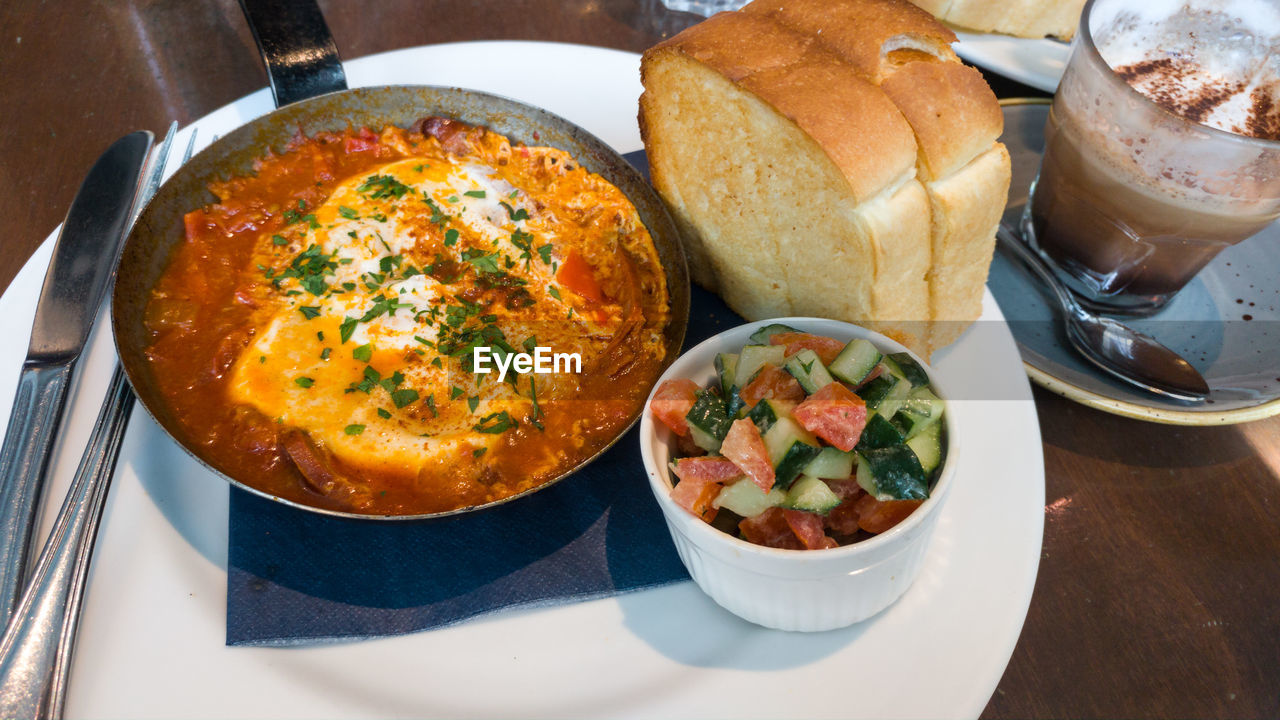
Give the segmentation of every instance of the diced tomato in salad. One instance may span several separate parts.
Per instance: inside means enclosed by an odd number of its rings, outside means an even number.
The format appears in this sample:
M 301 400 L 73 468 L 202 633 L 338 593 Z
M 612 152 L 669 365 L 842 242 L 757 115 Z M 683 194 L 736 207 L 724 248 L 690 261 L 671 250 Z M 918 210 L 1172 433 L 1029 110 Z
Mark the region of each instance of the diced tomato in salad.
M 846 343 L 828 337 L 798 332 L 781 332 L 771 336 L 769 340 L 771 345 L 785 345 L 785 355 L 790 356 L 802 349 L 809 349 L 814 351 L 825 365 L 830 365 L 844 348 Z
M 755 377 L 744 387 L 740 390 L 739 395 L 743 402 L 749 407 L 753 406 L 761 400 L 766 399 L 771 399 L 789 403 L 798 403 L 805 399 L 806 395 L 799 382 L 791 375 L 777 366 L 767 365 L 758 372 Z
M 775 481 L 775 472 L 758 427 L 753 421 L 744 418 L 734 421 L 722 444 L 721 453 L 733 463 L 766 493 L 771 489 Z
M 933 394 L 925 374 L 905 365 L 914 362 L 907 353 L 879 356 L 861 340 L 861 346 L 773 325 L 756 332 L 749 345 L 784 345 L 783 364 L 769 357 L 760 368 L 761 352 L 754 352 L 752 377 L 737 377 L 738 355 L 717 357 L 718 378 L 703 388 L 690 379 L 667 380 L 655 391 L 650 409 L 655 419 L 676 433 L 676 459 L 670 468 L 677 479 L 670 498 L 690 513 L 723 529 L 736 526 L 739 538 L 763 546 L 795 550 L 815 550 L 839 547 L 891 529 L 920 507 L 942 463 L 943 402 Z M 811 363 L 786 362 L 795 352 L 813 350 L 826 373 L 815 373 Z M 902 473 L 915 474 L 917 484 L 910 491 L 902 489 Z M 884 411 L 893 414 L 880 420 L 874 431 L 867 426 L 871 417 Z
M 865 401 L 841 383 L 832 382 L 808 397 L 793 410 L 794 418 L 805 428 L 841 451 L 852 451 L 857 444 L 867 421 L 867 410 Z
M 698 384 L 691 379 L 681 378 L 664 381 L 659 387 L 650 404 L 650 409 L 656 419 L 664 424 L 679 436 L 688 436 L 690 431 L 685 417 L 694 406 Z

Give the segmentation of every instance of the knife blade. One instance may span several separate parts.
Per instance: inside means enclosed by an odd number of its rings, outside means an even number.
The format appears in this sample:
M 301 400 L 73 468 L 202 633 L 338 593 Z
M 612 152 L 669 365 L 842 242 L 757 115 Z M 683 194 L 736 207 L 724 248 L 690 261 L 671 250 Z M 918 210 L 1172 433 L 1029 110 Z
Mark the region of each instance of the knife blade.
M 0 619 L 6 626 L 24 586 L 33 550 L 44 479 L 67 399 L 67 392 L 115 266 L 117 256 L 130 221 L 153 136 L 149 131 L 136 131 L 116 141 L 93 165 L 76 195 L 58 237 L 37 306 L 27 357 L 23 365 L 0 457 Z

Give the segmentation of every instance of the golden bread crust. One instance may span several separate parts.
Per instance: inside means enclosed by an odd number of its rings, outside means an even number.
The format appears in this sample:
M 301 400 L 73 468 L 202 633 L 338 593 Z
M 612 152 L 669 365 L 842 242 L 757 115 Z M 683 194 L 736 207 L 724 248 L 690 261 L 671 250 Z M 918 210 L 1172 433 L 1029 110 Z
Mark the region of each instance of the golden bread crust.
M 1003 126 L 998 103 L 978 72 L 961 64 L 951 51 L 952 31 L 904 0 L 756 0 L 742 11 L 718 14 L 646 52 L 642 60 L 641 132 L 649 158 L 652 178 L 685 236 L 693 279 L 719 293 L 731 307 L 751 320 L 796 314 L 830 317 L 863 324 L 892 336 L 924 355 L 954 339 L 979 314 L 996 222 L 1004 208 L 1008 182 L 1008 155 L 996 141 Z

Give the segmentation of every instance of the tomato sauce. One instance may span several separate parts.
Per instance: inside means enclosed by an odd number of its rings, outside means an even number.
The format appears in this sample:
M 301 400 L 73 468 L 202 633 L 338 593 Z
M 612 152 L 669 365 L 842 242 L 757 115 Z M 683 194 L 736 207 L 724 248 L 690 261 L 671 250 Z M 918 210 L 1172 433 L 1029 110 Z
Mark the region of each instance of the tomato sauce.
M 210 184 L 219 201 L 186 215 L 185 235 L 146 305 L 147 355 L 155 379 L 180 426 L 180 440 L 220 471 L 257 490 L 309 506 L 373 515 L 410 515 L 447 511 L 500 500 L 556 478 L 605 447 L 637 414 L 668 352 L 661 335 L 670 315 L 664 275 L 651 240 L 624 195 L 558 151 L 509 145 L 501 136 L 452 121 L 432 117 L 410 129 L 356 130 L 296 137 L 283 154 L 261 157 L 251 174 Z M 391 404 L 377 387 L 363 394 L 331 390 L 336 403 L 373 402 L 397 448 L 413 446 L 407 438 L 441 438 L 418 462 L 367 459 L 356 444 L 366 427 L 354 421 L 337 430 L 302 410 L 265 414 L 266 405 L 234 392 L 238 378 L 282 322 L 303 324 L 295 312 L 301 308 L 308 320 L 337 295 L 338 251 L 313 245 L 323 231 L 313 217 L 352 178 L 375 178 L 400 160 L 481 163 L 514 188 L 497 225 L 510 229 L 514 206 L 528 207 L 529 227 L 555 227 L 555 238 L 520 255 L 503 240 L 487 265 L 477 237 L 448 242 L 462 212 L 441 222 L 441 209 L 429 201 L 415 209 L 436 216 L 404 220 L 412 236 L 395 258 L 395 266 L 418 268 L 445 303 L 474 306 L 476 316 L 501 324 L 514 345 L 518 326 L 528 339 L 556 338 L 583 351 L 583 372 L 546 379 L 523 376 L 503 390 L 512 426 L 497 434 L 454 432 L 488 422 L 468 415 L 495 393 L 494 385 L 456 381 L 463 394 L 414 390 L 412 404 Z M 461 378 L 467 362 L 424 342 L 423 347 L 379 355 L 368 367 L 404 367 L 406 389 L 416 372 L 442 367 Z M 308 253 L 333 260 L 325 292 L 309 295 L 293 280 L 279 280 Z M 329 332 L 324 354 L 360 367 L 358 346 Z M 298 386 L 319 392 L 320 381 L 299 375 L 279 377 L 282 397 L 306 397 Z M 416 317 L 421 332 L 444 330 L 424 304 Z M 384 288 L 369 291 L 371 298 L 396 298 Z M 344 205 L 343 218 L 357 213 Z

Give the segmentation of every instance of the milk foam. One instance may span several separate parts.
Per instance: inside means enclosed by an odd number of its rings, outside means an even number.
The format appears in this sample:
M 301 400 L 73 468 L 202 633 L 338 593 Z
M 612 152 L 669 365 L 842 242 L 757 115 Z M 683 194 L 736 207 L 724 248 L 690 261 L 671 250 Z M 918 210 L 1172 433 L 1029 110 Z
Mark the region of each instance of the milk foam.
M 1090 31 L 1104 60 L 1140 92 L 1167 109 L 1188 118 L 1228 132 L 1280 139 L 1280 7 L 1264 0 L 1224 0 L 1212 3 L 1192 3 L 1187 0 L 1148 0 L 1142 3 L 1099 2 L 1091 15 Z

